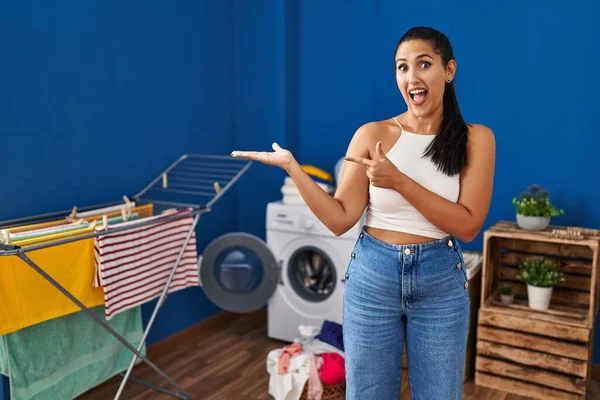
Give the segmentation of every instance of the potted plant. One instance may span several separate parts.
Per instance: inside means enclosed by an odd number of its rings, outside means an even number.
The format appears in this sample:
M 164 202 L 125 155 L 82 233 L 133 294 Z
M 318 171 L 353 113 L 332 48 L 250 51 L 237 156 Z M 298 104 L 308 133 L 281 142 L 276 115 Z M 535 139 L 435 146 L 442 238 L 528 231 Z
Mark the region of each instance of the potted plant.
M 507 306 L 511 305 L 514 299 L 514 296 L 511 284 L 503 284 L 500 288 L 501 301 L 503 305 L 507 305 Z
M 563 273 L 556 264 L 551 260 L 540 258 L 528 258 L 521 264 L 519 278 L 523 279 L 527 285 L 529 307 L 533 309 L 544 310 L 549 308 L 553 287 L 565 280 Z
M 515 207 L 517 223 L 522 229 L 533 230 L 543 230 L 549 225 L 551 217 L 564 214 L 564 211 L 553 206 L 550 201 L 548 191 L 541 188 L 539 185 L 534 184 L 529 186 L 527 191 L 523 193 L 517 198 L 513 198 L 513 203 Z

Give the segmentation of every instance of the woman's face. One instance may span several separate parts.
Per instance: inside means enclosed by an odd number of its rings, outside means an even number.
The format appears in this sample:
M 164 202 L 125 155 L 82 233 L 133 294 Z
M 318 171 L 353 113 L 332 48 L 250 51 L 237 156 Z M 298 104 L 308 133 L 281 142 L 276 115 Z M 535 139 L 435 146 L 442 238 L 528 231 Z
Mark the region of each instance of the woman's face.
M 443 96 L 446 84 L 449 79 L 453 79 L 457 63 L 452 59 L 445 68 L 440 55 L 434 52 L 430 42 L 422 40 L 410 40 L 402 43 L 397 50 L 395 59 L 396 63 L 396 78 L 398 87 L 410 111 L 417 117 L 424 117 L 430 115 L 442 106 Z

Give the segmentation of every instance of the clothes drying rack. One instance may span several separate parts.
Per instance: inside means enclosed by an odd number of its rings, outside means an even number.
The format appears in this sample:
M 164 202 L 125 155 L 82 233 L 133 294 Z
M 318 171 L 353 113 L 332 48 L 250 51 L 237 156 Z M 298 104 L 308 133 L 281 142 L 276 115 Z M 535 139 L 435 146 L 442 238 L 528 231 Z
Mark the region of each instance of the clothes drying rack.
M 151 204 L 170 209 L 186 210 L 175 215 L 147 221 L 141 219 L 127 226 L 113 228 L 108 231 L 99 231 L 23 246 L 0 243 L 0 256 L 16 256 L 39 274 L 134 354 L 126 372 L 121 374 L 123 378 L 114 399 L 120 399 L 128 379 L 160 392 L 182 399 L 191 399 L 190 395 L 176 382 L 141 353 L 142 348 L 159 310 L 167 298 L 170 285 L 201 215 L 208 213 L 217 200 L 235 184 L 251 165 L 252 161 L 217 155 L 195 154 L 186 154 L 181 156 L 144 188 L 132 198 L 136 206 L 143 204 Z M 193 216 L 193 221 L 166 283 L 161 292 L 140 342 L 136 348 L 87 307 L 27 256 L 29 252 L 104 235 L 108 235 L 162 222 Z M 127 203 L 118 201 L 110 203 L 99 204 L 79 209 L 66 210 L 0 222 L 0 230 L 27 224 L 33 224 L 58 220 L 69 217 L 78 212 L 92 211 L 109 207 L 123 206 Z M 178 391 L 173 391 L 147 382 L 132 376 L 131 372 L 138 358 L 171 384 Z M 128 198 L 124 195 L 124 201 L 129 202 Z

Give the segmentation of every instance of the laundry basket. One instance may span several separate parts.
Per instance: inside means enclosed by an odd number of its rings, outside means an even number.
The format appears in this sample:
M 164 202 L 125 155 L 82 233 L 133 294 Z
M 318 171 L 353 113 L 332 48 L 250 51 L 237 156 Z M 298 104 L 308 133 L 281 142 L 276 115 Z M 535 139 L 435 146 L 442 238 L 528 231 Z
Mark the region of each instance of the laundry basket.
M 323 384 L 323 392 L 320 400 L 341 400 L 345 399 L 345 386 L 346 388 L 345 382 L 334 386 L 327 385 Z M 308 381 L 304 387 L 301 395 L 300 400 L 308 400 Z

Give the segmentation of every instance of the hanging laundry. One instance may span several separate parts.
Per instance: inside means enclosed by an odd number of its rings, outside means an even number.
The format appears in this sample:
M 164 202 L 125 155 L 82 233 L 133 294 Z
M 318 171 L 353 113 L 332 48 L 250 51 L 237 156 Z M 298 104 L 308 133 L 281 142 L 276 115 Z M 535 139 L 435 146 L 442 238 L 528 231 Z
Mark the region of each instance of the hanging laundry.
M 75 313 L 14 332 L 0 337 L 0 373 L 10 377 L 10 399 L 15 400 L 74 399 L 89 389 L 126 370 L 131 360 L 133 354 L 102 327 L 82 311 Z M 143 337 L 144 327 L 142 323 L 141 311 L 139 307 L 121 314 L 109 322 L 109 326 L 131 343 L 137 345 Z M 96 316 L 103 318 L 104 313 L 103 306 L 90 309 Z M 145 343 L 140 352 L 146 354 Z
M 89 227 L 89 223 L 85 222 L 68 223 L 57 225 L 53 227 L 49 227 L 30 230 L 17 233 L 12 233 L 7 230 L 0 231 L 0 242 L 7 244 L 15 244 L 15 242 L 22 241 L 28 239 L 51 235 L 58 233 L 71 232 Z
M 77 222 L 68 224 L 58 225 L 54 227 L 43 228 L 34 230 L 17 233 L 12 233 L 0 232 L 0 241 L 20 246 L 48 241 L 81 234 L 87 234 L 95 232 L 93 229 L 97 226 L 99 221 L 88 222 L 84 220 L 81 222 Z M 106 219 L 108 224 L 114 224 L 123 222 L 123 217 L 117 216 Z M 129 217 L 130 220 L 138 219 L 138 213 L 132 213 Z
M 79 218 L 85 217 L 96 216 L 105 214 L 110 213 L 119 212 L 124 205 L 116 205 L 114 206 L 110 206 L 91 210 L 83 212 L 77 212 L 76 217 Z M 129 201 L 131 202 L 125 204 L 126 207 L 133 209 L 136 203 L 133 201 Z
M 97 224 L 102 221 L 102 217 L 106 216 L 109 224 L 119 223 L 123 221 L 123 216 L 128 219 L 145 218 L 153 215 L 153 204 L 147 204 L 137 207 L 129 208 L 125 205 L 119 206 L 118 211 L 113 211 L 113 207 L 87 211 L 86 213 L 76 214 L 77 218 L 73 219 L 69 216 L 65 218 L 36 224 L 14 226 L 9 228 L 0 229 L 0 243 L 17 245 L 22 247 L 26 245 L 53 240 L 69 236 L 74 236 L 87 233 L 94 228 L 93 224 Z M 99 212 L 103 210 L 111 211 L 103 214 Z
M 79 311 L 78 307 L 27 264 L 16 256 L 0 256 L 0 335 L 4 335 L 15 331 Z M 90 308 L 104 304 L 104 294 L 101 288 L 92 286 L 96 268 L 94 256 L 94 238 L 89 238 L 27 252 L 28 257 L 86 306 Z M 65 223 L 63 219 L 38 224 L 22 225 L 5 229 L 10 233 L 19 233 L 61 225 Z M 131 209 L 142 218 L 153 216 L 153 204 L 148 204 Z M 114 213 L 108 215 L 113 217 L 121 214 Z M 85 218 L 89 222 L 95 218 Z
M 72 302 L 27 264 L 16 256 L 1 256 L 0 261 L 0 335 L 10 333 L 36 324 L 79 311 L 79 307 Z M 27 256 L 87 307 L 94 307 L 104 303 L 102 289 L 92 287 L 95 266 L 94 259 L 94 244 L 93 239 L 84 239 L 79 241 L 28 252 Z
M 103 287 L 107 321 L 118 313 L 157 298 L 162 292 L 193 222 L 192 215 L 168 221 L 160 222 L 111 234 L 110 230 L 129 225 L 131 221 L 108 227 L 108 234 L 95 238 L 96 270 L 94 285 Z M 200 282 L 195 232 L 193 232 L 168 290 L 171 293 L 192 286 L 199 286 Z M 182 210 L 177 212 L 152 217 L 149 219 L 162 219 L 189 211 Z

